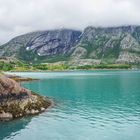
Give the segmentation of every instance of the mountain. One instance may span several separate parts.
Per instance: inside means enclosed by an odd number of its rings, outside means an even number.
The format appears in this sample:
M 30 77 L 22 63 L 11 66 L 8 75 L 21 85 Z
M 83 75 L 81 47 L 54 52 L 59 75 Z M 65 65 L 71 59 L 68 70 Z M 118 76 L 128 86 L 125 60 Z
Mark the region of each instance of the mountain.
M 80 39 L 81 32 L 79 31 L 71 30 L 67 29 L 64 29 L 60 30 L 54 30 L 38 32 L 31 33 L 16 37 L 7 43 L 1 46 L 0 47 L 0 56 L 12 57 L 10 56 L 12 56 L 22 60 L 29 61 L 48 60 L 49 60 L 53 58 L 54 60 L 56 56 L 58 60 L 58 57 L 67 57 L 71 52 Z
M 140 26 L 132 26 L 110 27 L 101 27 L 95 28 L 97 27 L 88 26 L 90 27 L 85 28 L 83 32 L 81 31 L 66 29 L 56 30 L 52 30 L 36 32 L 31 33 L 16 37 L 4 45 L 0 46 L 0 57 L 15 57 L 18 59 L 23 60 L 27 62 L 48 62 L 69 61 L 76 61 L 77 64 L 80 60 L 80 63 L 87 61 L 86 62 L 87 65 L 89 61 L 91 64 L 98 63 L 117 63 L 140 64 Z
M 102 28 L 88 27 L 85 29 L 82 35 L 81 39 L 76 48 L 73 54 L 73 56 L 85 59 L 85 58 L 96 59 L 100 59 L 103 61 L 105 61 L 113 63 L 140 63 L 140 27 L 138 26 L 129 26 L 125 27 L 107 28 Z

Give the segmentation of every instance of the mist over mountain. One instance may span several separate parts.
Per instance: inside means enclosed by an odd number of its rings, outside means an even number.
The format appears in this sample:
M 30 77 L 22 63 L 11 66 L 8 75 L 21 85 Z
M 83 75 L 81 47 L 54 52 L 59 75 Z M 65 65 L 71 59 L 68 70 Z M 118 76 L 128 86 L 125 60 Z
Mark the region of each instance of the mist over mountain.
M 50 30 L 62 28 L 62 27 L 70 29 L 82 30 L 89 25 L 93 25 L 95 27 L 101 26 L 103 27 L 129 25 L 140 25 L 140 7 L 139 9 L 140 1 L 138 0 L 66 0 L 37 0 L 0 0 L 0 44 L 8 42 L 12 38 L 19 35 L 34 31 L 41 30 Z

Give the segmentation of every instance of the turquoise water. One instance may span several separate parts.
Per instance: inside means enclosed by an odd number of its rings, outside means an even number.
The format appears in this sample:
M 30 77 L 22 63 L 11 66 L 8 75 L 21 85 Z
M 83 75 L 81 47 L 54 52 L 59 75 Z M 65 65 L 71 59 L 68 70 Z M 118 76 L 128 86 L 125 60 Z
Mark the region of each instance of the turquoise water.
M 37 73 L 16 73 L 21 76 L 39 78 L 42 80 L 36 81 L 23 83 L 23 86 L 28 88 L 42 95 L 52 97 L 56 104 L 55 107 L 48 110 L 48 111 L 37 116 L 24 118 L 10 122 L 0 123 L 0 139 L 9 140 L 76 140 L 140 140 L 140 71 L 81 71 L 77 72 L 59 72 Z

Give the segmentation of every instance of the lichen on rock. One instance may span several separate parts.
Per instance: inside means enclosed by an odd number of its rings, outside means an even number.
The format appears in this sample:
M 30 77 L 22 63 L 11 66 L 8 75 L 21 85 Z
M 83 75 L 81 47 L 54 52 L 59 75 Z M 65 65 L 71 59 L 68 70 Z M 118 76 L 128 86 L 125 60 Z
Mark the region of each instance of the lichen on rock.
M 11 79 L 4 76 L 5 75 L 0 75 L 0 120 L 10 120 L 16 118 L 17 118 L 28 115 L 32 115 L 37 114 L 44 111 L 52 104 L 51 100 L 50 100 L 47 98 L 41 96 L 35 93 L 31 92 L 31 91 L 20 86 L 20 84 Z

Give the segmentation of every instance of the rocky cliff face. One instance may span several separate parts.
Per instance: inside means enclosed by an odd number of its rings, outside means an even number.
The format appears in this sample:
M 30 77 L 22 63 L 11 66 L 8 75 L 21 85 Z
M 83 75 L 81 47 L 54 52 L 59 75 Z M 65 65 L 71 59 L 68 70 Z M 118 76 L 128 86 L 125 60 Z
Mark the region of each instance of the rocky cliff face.
M 77 46 L 77 47 L 73 53 L 72 55 L 76 57 L 83 58 L 83 59 L 87 58 L 94 59 L 99 59 L 103 61 L 107 60 L 113 63 L 140 63 L 140 27 L 132 26 L 127 26 L 129 27 L 125 27 L 107 28 L 100 28 L 88 27 L 85 29 L 80 41 Z M 78 54 L 79 55 L 74 55 L 74 54 Z
M 11 79 L 6 77 L 2 75 L 0 75 L 0 120 L 9 120 L 27 115 L 34 114 L 36 114 L 43 111 L 51 105 L 51 101 L 43 97 L 36 94 L 33 94 L 31 91 L 24 88 L 20 86 L 20 84 Z
M 7 56 L 5 57 L 11 56 L 9 57 L 14 56 L 20 59 L 27 61 L 36 61 L 39 59 L 48 59 L 52 57 L 59 56 L 68 56 L 80 39 L 79 37 L 80 37 L 81 32 L 79 31 L 64 29 L 61 30 L 54 30 L 38 32 L 28 34 L 17 37 L 12 40 L 6 44 L 0 47 L 0 56 Z
M 25 48 L 26 45 L 31 39 L 36 37 L 42 34 L 42 32 L 32 32 L 34 33 L 30 33 L 16 37 L 11 40 L 7 43 L 3 45 L 0 46 L 0 56 L 4 56 L 9 57 L 13 56 L 18 57 L 19 54 L 21 49 L 24 48 Z
M 83 32 L 79 31 L 65 29 L 59 30 L 54 30 L 39 32 L 32 33 L 20 36 L 12 40 L 4 45 L 0 46 L 0 56 L 14 56 L 19 59 L 32 62 L 46 62 L 50 60 L 55 59 L 55 61 L 59 61 L 62 59 L 66 61 L 73 59 L 80 60 L 78 59 L 95 60 L 100 60 L 101 62 L 114 63 L 125 63 L 140 64 L 140 26 L 128 26 L 104 28 L 96 28 L 91 26 L 86 28 Z
M 71 53 L 72 47 L 74 47 L 76 45 L 79 40 L 79 37 L 81 33 L 80 31 L 66 30 L 55 30 L 51 31 L 48 31 L 35 38 L 34 38 L 28 42 L 26 46 L 26 50 L 32 50 L 36 51 L 36 53 L 40 56 L 46 56 L 61 55 L 69 54 L 70 51 Z

